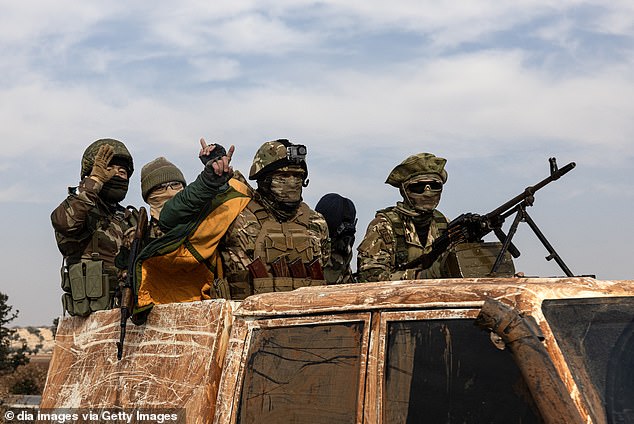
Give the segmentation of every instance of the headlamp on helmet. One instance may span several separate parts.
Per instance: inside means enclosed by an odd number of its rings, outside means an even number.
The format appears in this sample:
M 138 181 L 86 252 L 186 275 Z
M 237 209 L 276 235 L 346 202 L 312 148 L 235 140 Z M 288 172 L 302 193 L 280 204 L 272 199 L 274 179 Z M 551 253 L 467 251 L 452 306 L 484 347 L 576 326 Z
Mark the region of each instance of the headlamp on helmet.
M 249 174 L 249 180 L 259 180 L 263 179 L 275 170 L 290 166 L 298 166 L 305 171 L 304 184 L 305 187 L 308 174 L 306 162 L 307 149 L 305 145 L 295 144 L 286 139 L 279 139 L 264 143 L 258 150 L 255 155 Z
M 298 145 L 292 144 L 294 145 L 287 146 L 287 158 L 290 162 L 298 164 L 305 160 L 307 153 L 307 149 L 305 145 Z

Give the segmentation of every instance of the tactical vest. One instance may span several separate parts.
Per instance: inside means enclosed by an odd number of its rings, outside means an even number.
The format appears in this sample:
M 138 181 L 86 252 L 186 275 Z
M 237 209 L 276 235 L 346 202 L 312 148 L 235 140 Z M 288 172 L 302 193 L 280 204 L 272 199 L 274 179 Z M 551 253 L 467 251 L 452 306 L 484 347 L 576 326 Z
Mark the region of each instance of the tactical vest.
M 92 232 L 89 243 L 86 244 L 82 252 L 78 250 L 64 257 L 61 272 L 62 303 L 64 310 L 72 316 L 86 316 L 95 311 L 109 309 L 113 307 L 118 284 L 118 270 L 112 265 L 106 266 L 102 257 L 99 240 L 104 237 L 104 231 L 109 227 L 112 217 L 102 215 L 89 219 L 89 227 Z M 138 218 L 133 207 L 129 207 L 124 211 L 118 211 L 124 230 L 136 226 Z M 76 241 L 76 246 L 81 246 L 80 241 Z M 67 247 L 72 243 L 67 243 Z
M 243 298 L 249 295 L 251 289 L 253 294 L 282 291 L 289 291 L 300 287 L 321 285 L 325 285 L 325 280 L 312 278 L 307 270 L 307 277 L 295 277 L 291 275 L 292 269 L 283 269 L 298 258 L 304 269 L 308 269 L 308 265 L 316 260 L 320 263 L 319 267 L 321 270 L 321 240 L 310 234 L 309 229 L 311 209 L 305 203 L 301 203 L 293 220 L 280 223 L 259 202 L 251 201 L 246 208 L 255 216 L 261 228 L 255 240 L 253 257 L 256 261 L 260 259 L 266 265 L 268 276 L 261 275 L 257 276 L 251 274 L 235 275 L 227 275 L 231 286 L 236 286 L 236 290 L 232 290 L 232 298 Z M 278 273 L 283 275 L 276 275 L 275 261 L 283 257 L 286 263 Z M 245 290 L 240 281 L 249 279 L 250 287 Z
M 394 206 L 378 211 L 376 215 L 380 215 L 388 219 L 391 224 L 394 234 L 395 244 L 394 248 L 395 254 L 395 262 L 393 265 L 395 269 L 402 265 L 411 261 L 428 252 L 425 248 L 428 240 L 420 240 L 413 225 L 409 230 L 399 214 L 396 211 Z M 445 216 L 437 210 L 434 210 L 430 224 L 430 230 L 433 225 L 438 229 L 439 233 L 443 233 L 446 230 L 448 222 Z M 392 244 L 390 235 L 386 233 L 381 233 L 381 236 L 387 245 Z

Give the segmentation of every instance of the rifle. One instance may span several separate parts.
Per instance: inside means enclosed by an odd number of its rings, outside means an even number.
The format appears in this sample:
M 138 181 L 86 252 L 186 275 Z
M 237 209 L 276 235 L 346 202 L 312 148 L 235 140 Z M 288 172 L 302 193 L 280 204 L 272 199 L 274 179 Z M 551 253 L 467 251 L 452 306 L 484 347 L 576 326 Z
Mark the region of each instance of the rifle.
M 135 261 L 142 249 L 145 238 L 146 229 L 148 222 L 147 214 L 145 208 L 141 207 L 139 211 L 139 220 L 137 224 L 135 234 L 130 249 L 126 279 L 124 284 L 121 289 L 121 298 L 120 311 L 121 315 L 120 324 L 120 339 L 117 343 L 117 359 L 121 361 L 123 350 L 123 346 L 126 333 L 126 329 L 127 321 L 130 316 L 134 306 L 135 300 L 133 285 L 135 269 Z
M 469 213 L 462 214 L 448 224 L 447 231 L 434 240 L 429 254 L 423 255 L 403 265 L 398 269 L 409 269 L 421 266 L 425 269 L 431 266 L 436 259 L 447 249 L 460 243 L 481 242 L 483 237 L 493 231 L 503 245 L 490 272 L 495 273 L 502 262 L 505 252 L 509 251 L 514 258 L 520 257 L 520 252 L 512 243 L 512 239 L 520 222 L 527 222 L 549 253 L 545 260 L 554 259 L 568 277 L 574 276 L 566 265 L 529 215 L 525 208 L 534 204 L 534 194 L 548 184 L 558 179 L 570 171 L 577 165 L 573 161 L 562 168 L 558 168 L 555 157 L 549 158 L 550 168 L 550 176 L 532 186 L 527 187 L 524 191 L 490 212 L 484 215 Z M 515 217 L 507 235 L 502 229 L 504 220 L 515 213 Z

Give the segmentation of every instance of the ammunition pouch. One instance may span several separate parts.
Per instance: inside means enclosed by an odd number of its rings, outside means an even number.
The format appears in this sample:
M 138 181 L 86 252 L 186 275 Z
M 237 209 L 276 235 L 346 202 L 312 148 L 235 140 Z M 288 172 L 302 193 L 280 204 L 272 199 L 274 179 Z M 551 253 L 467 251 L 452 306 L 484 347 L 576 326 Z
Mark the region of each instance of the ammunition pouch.
M 501 242 L 478 242 L 474 243 L 462 243 L 455 246 L 446 256 L 442 267 L 443 277 L 448 278 L 511 277 L 515 276 L 515 270 L 511 255 L 507 250 L 504 254 L 502 260 L 495 275 L 491 273 L 494 263 L 501 250 L 502 246 Z
M 309 278 L 276 277 L 269 277 L 265 278 L 253 278 L 253 293 L 256 294 L 274 292 L 279 292 L 290 291 L 301 287 L 318 286 L 327 284 L 325 280 L 316 280 Z
M 109 309 L 112 303 L 116 289 L 116 279 L 109 276 L 103 269 L 103 261 L 83 260 L 74 264 L 63 266 L 62 271 L 62 276 L 61 287 L 64 292 L 62 299 L 62 303 L 65 310 L 72 316 L 86 316 L 95 311 Z

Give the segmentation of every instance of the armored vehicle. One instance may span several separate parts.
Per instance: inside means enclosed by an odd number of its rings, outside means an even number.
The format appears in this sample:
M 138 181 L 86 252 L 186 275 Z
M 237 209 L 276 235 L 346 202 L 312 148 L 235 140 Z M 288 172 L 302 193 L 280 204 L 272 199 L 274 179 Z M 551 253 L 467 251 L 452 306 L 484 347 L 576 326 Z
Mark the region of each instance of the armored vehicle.
M 68 316 L 61 321 L 41 407 L 45 413 L 86 412 L 111 418 L 115 412 L 127 412 L 140 423 L 149 416 L 166 422 L 209 423 L 528 423 L 634 423 L 634 280 L 604 281 L 586 277 L 558 278 L 475 278 L 386 282 L 303 288 L 289 292 L 254 295 L 241 302 L 217 300 L 156 306 L 142 326 L 129 325 L 122 360 L 117 360 L 119 310 L 99 311 L 85 318 Z

